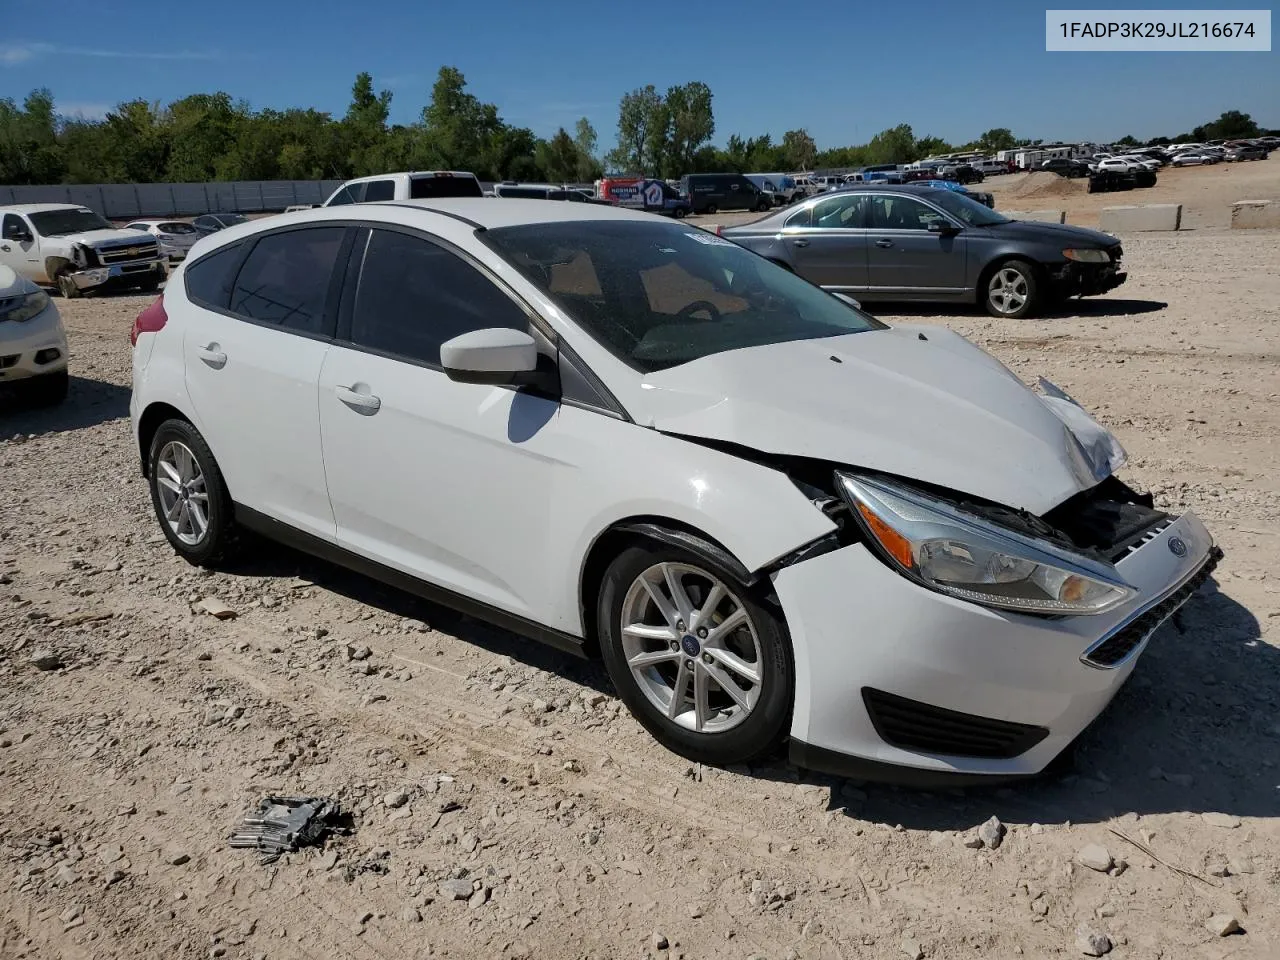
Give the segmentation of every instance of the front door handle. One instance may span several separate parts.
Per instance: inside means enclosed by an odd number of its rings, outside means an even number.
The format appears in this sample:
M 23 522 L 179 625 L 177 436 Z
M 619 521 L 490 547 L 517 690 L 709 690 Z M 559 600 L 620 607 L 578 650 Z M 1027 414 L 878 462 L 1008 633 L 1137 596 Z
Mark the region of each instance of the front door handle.
M 226 353 L 222 351 L 219 345 L 215 342 L 197 349 L 198 356 L 206 363 L 216 369 L 220 368 L 225 365 L 227 361 L 227 357 Z
M 339 385 L 335 387 L 336 394 L 341 401 L 358 412 L 369 414 L 375 413 L 379 410 L 381 401 L 379 397 L 367 392 L 359 392 L 355 387 L 365 385 L 359 384 L 349 387 Z
M 880 239 L 875 241 L 875 246 L 882 248 L 889 248 L 893 246 L 893 241 L 888 239 Z
M 809 245 L 809 241 L 805 239 L 796 239 L 792 241 L 795 247 L 805 247 Z
M 5 245 L 0 245 L 0 251 L 9 252 L 12 248 L 7 244 L 3 244 Z

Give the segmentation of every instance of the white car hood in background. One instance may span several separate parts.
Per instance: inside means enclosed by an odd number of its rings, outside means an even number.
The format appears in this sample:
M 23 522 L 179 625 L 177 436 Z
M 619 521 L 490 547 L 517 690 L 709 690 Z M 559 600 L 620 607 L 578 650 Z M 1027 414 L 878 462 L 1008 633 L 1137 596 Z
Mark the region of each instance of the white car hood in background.
M 998 361 L 962 337 L 937 325 L 897 325 L 892 329 L 728 351 L 646 376 L 631 412 L 637 422 L 669 433 L 730 442 L 766 453 L 816 458 L 922 481 L 1041 515 L 1073 494 L 1090 488 L 1111 472 L 1108 465 L 1091 457 L 1059 414 Z

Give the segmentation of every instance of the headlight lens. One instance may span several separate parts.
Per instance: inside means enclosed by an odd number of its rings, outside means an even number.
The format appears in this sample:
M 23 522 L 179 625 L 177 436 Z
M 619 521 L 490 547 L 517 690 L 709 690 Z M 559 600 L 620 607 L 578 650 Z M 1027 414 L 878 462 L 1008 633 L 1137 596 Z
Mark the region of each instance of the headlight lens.
M 7 321 L 22 322 L 38 316 L 49 304 L 51 298 L 43 291 L 38 291 L 0 300 L 0 322 Z
M 1048 544 L 1002 529 L 915 491 L 877 480 L 836 471 L 837 487 L 874 541 L 903 573 L 938 591 L 982 605 L 1025 612 L 1049 614 L 1099 614 L 1114 608 L 1132 596 L 1135 590 L 1121 580 L 1112 566 L 1066 553 Z
M 1063 254 L 1067 259 L 1079 262 L 1098 263 L 1103 263 L 1110 262 L 1110 257 L 1107 251 L 1099 249 L 1079 249 L 1069 248 L 1062 251 Z

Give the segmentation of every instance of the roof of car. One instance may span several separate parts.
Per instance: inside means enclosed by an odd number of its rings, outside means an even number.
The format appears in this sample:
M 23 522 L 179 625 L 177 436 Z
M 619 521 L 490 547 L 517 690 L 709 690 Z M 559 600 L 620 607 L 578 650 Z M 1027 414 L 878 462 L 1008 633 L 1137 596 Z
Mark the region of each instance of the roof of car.
M 570 204 L 549 202 L 544 200 L 489 197 L 411 199 L 356 205 L 366 207 L 415 207 L 430 212 L 437 212 L 466 219 L 487 229 L 541 223 L 593 220 L 627 220 L 672 222 L 657 215 L 620 207 L 592 204 Z M 347 210 L 346 216 L 353 216 L 352 205 L 328 209 Z
M 399 171 L 348 179 L 342 183 L 347 184 L 380 180 L 401 176 L 414 177 L 425 177 L 441 175 L 475 178 L 475 174 L 468 171 L 429 170 L 421 170 L 417 171 Z
M 68 203 L 35 203 L 31 204 L 20 204 L 0 205 L 0 212 L 27 214 L 58 210 L 83 210 L 90 209 L 80 204 Z

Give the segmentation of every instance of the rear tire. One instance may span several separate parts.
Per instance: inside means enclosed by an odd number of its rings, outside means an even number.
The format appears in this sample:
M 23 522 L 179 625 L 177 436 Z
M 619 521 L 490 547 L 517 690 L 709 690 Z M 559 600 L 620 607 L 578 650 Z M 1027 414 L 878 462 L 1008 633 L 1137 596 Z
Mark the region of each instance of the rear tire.
M 637 720 L 665 747 L 690 760 L 719 765 L 748 763 L 773 754 L 788 729 L 793 698 L 794 670 L 789 639 L 782 619 L 712 556 L 673 544 L 648 542 L 627 547 L 611 564 L 604 577 L 597 603 L 601 652 L 614 687 Z M 672 588 L 673 581 L 680 587 L 680 597 Z M 719 631 L 718 624 L 737 623 Z
M 715 215 L 718 211 L 718 207 L 714 204 L 709 204 L 704 212 L 709 215 Z
M 217 463 L 205 440 L 191 423 L 171 418 L 160 425 L 153 437 L 148 454 L 148 478 L 153 506 L 162 531 L 179 556 L 196 566 L 212 566 L 226 562 L 234 556 L 240 544 L 239 530 L 234 520 L 234 507 Z

